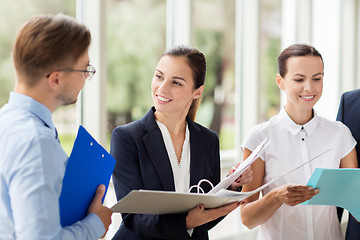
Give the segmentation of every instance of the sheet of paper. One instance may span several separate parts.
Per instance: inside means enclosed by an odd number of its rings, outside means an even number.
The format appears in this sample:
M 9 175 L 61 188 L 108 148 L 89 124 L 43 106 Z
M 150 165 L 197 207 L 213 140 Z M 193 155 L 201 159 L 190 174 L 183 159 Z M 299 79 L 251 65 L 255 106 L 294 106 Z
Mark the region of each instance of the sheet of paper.
M 84 218 L 87 214 L 88 208 L 93 198 L 97 188 L 100 184 L 104 184 L 107 189 L 115 164 L 115 159 L 99 144 L 95 140 L 82 126 L 80 126 L 75 141 L 72 152 L 68 160 L 64 177 L 63 182 L 62 190 L 59 201 L 61 222 L 62 226 L 68 226 Z
M 222 189 L 227 189 L 244 171 L 257 159 L 258 159 L 270 142 L 270 139 L 268 142 L 267 138 L 262 141 L 250 155 L 246 160 L 242 161 L 233 174 L 230 175 L 226 177 L 219 183 L 210 191 L 209 190 L 208 194 L 215 194 Z
M 237 196 L 240 198 L 236 199 L 239 201 L 248 197 L 258 192 L 259 192 L 274 182 L 280 178 L 285 176 L 293 172 L 306 164 L 307 164 L 312 161 L 326 153 L 330 151 L 332 149 L 328 149 L 328 150 L 316 156 L 308 161 L 281 175 L 273 179 L 267 183 L 256 189 L 252 191 L 246 192 L 235 192 L 230 190 L 222 189 L 216 193 L 214 194 L 217 196 L 223 196 L 235 198 Z
M 314 172 L 309 180 L 307 185 L 311 186 L 320 190 L 319 194 L 315 196 L 309 200 L 303 203 L 303 205 L 328 205 L 341 207 L 349 211 L 356 219 L 360 220 L 360 169 L 351 169 L 347 168 L 337 169 L 327 169 L 317 168 Z

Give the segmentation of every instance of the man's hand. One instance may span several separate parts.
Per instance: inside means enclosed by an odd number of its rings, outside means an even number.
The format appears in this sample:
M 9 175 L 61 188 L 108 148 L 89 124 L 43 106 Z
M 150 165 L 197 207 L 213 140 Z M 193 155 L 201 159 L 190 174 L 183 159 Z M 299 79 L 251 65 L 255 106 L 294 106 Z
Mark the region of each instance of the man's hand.
M 105 189 L 106 189 L 104 185 L 100 185 L 97 190 L 95 196 L 92 201 L 92 202 L 89 207 L 88 212 L 88 214 L 93 213 L 97 215 L 101 220 L 104 226 L 105 230 L 103 237 L 105 236 L 111 223 L 111 217 L 112 213 L 111 209 L 108 208 L 102 205 L 102 199 L 105 193 Z

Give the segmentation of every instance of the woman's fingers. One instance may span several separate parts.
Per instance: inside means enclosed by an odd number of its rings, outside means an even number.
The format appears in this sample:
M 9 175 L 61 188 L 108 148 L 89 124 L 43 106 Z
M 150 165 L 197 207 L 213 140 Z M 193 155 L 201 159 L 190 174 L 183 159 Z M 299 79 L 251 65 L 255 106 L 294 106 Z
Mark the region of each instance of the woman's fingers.
M 201 204 L 189 211 L 187 216 L 186 219 L 186 224 L 187 228 L 193 228 L 204 224 L 214 220 L 220 217 L 224 216 L 228 214 L 238 207 L 239 207 L 242 202 L 235 202 L 230 204 L 229 204 L 216 208 L 209 209 L 205 209 L 203 205 Z
M 319 190 L 308 186 L 302 185 L 286 185 L 284 186 L 279 189 L 280 194 L 278 194 L 280 201 L 288 205 L 293 206 L 308 200 L 310 199 L 315 195 L 319 193 Z

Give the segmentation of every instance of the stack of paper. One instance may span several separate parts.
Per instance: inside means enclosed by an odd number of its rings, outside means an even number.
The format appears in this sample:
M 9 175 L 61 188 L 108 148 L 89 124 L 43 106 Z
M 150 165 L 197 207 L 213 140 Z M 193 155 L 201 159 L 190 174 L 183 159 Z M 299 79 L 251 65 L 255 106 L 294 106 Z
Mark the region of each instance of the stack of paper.
M 244 172 L 255 160 L 259 158 L 262 153 L 264 152 L 265 148 L 269 145 L 270 141 L 270 139 L 268 142 L 266 137 L 256 148 L 250 155 L 247 159 L 242 162 L 241 163 L 237 168 L 234 173 L 228 176 L 224 179 L 211 190 L 208 194 L 214 194 L 221 190 L 222 189 L 226 189 Z

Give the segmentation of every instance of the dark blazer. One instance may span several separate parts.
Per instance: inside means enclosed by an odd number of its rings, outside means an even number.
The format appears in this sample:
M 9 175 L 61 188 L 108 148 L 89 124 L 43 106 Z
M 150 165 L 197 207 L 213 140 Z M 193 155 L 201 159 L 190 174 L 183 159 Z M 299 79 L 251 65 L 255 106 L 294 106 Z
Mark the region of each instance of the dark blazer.
M 154 116 L 154 107 L 141 119 L 114 129 L 111 139 L 111 148 L 110 153 L 116 160 L 115 168 L 113 174 L 113 179 L 117 200 L 119 200 L 126 196 L 131 190 L 138 189 L 170 191 L 175 191 L 173 175 L 171 166 L 161 132 L 156 123 Z M 208 230 L 217 224 L 219 220 L 214 221 L 195 228 L 192 237 L 190 238 L 186 229 L 186 218 L 187 212 L 182 214 L 151 215 L 139 214 L 122 214 L 123 221 L 119 229 L 112 239 L 129 239 L 134 240 L 147 239 L 208 239 Z M 190 149 L 191 153 L 190 172 L 190 186 L 195 185 L 202 179 L 207 179 L 215 185 L 220 181 L 220 170 L 219 141 L 217 135 L 208 129 L 194 122 L 187 118 L 187 121 L 190 134 Z M 205 192 L 209 191 L 211 187 L 206 184 L 201 184 Z
M 360 89 L 347 92 L 342 95 L 337 117 L 337 120 L 343 122 L 350 130 L 353 136 L 357 142 L 356 149 L 358 160 L 358 165 L 359 167 L 360 151 L 360 143 L 359 145 L 360 139 Z M 355 240 L 360 240 L 360 223 L 356 221 L 352 215 L 350 214 L 347 228 L 346 233 L 346 239 Z M 338 215 L 340 219 L 342 212 L 342 208 L 340 211 L 338 208 Z

